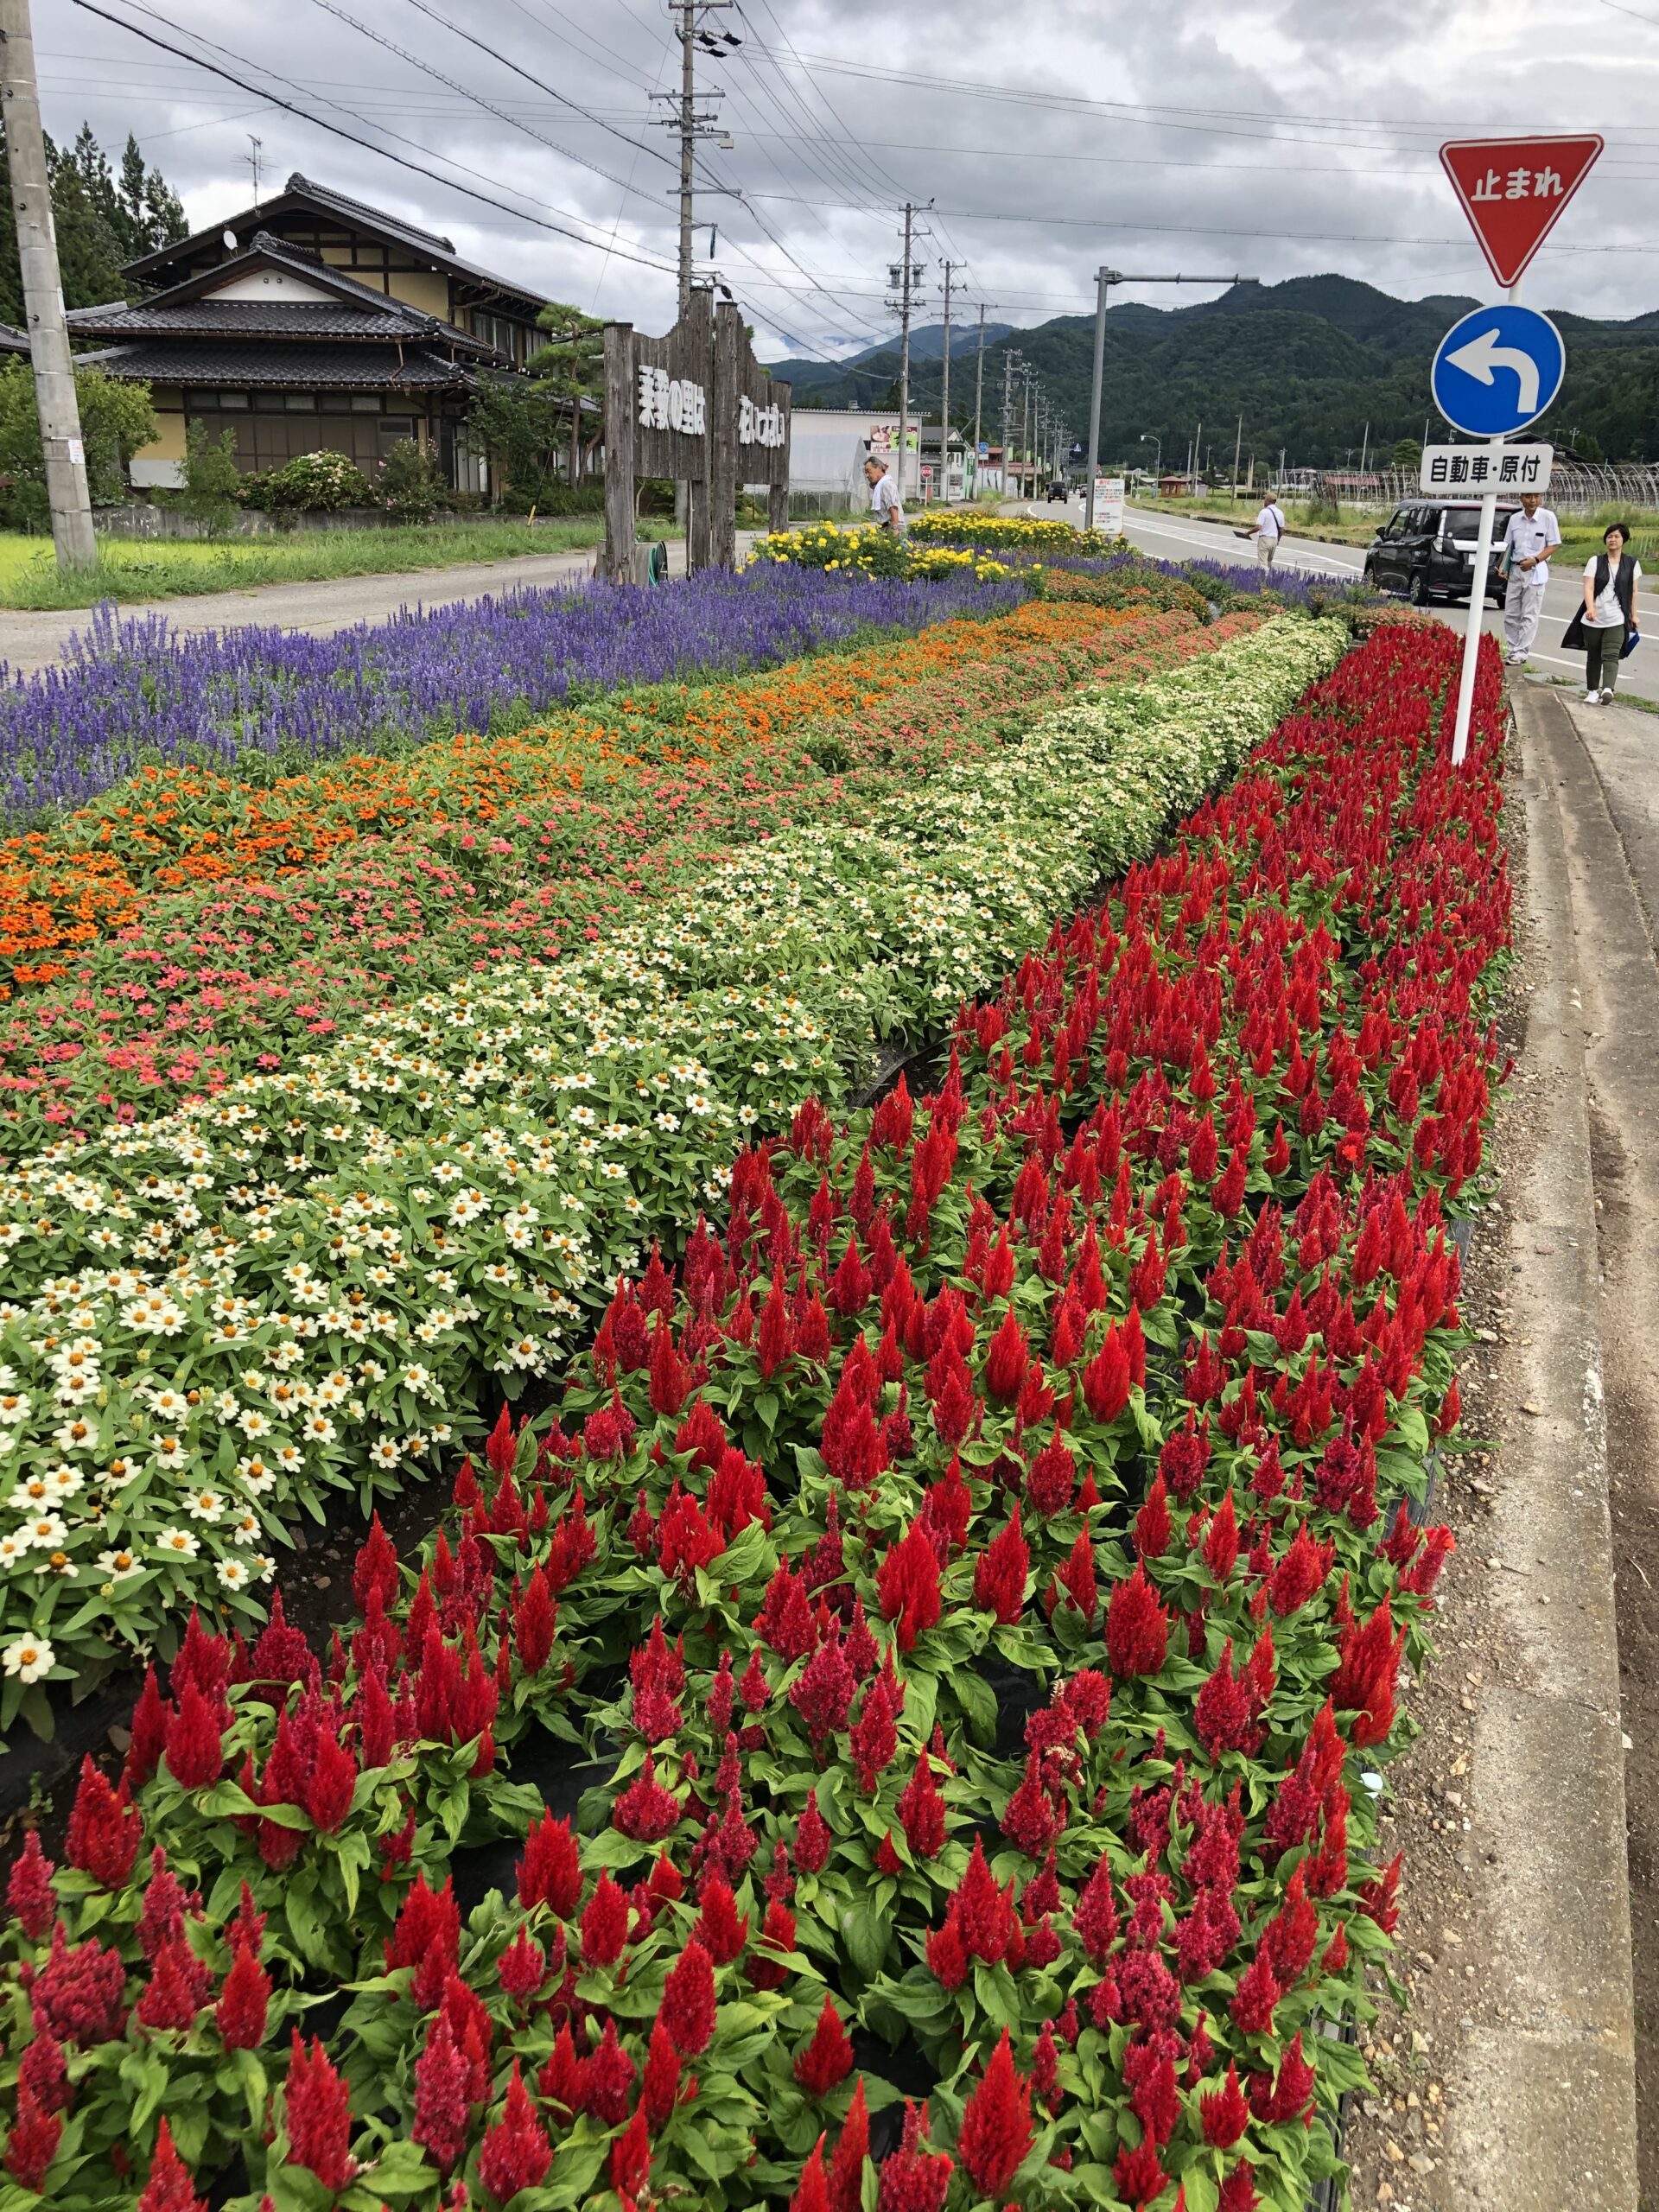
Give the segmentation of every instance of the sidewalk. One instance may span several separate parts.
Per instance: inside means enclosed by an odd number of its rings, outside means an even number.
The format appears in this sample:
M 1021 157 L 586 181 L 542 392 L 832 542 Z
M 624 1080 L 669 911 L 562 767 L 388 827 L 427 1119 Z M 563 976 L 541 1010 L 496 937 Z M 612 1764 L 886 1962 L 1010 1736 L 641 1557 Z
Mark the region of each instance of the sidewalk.
M 598 549 L 589 549 L 441 569 L 260 586 L 238 590 L 122 605 L 123 616 L 158 612 L 179 632 L 196 632 L 251 624 L 324 635 L 359 622 L 384 622 L 404 607 L 433 608 L 524 587 L 569 586 L 592 575 Z M 14 674 L 31 672 L 60 661 L 72 637 L 89 628 L 90 611 L 77 609 L 46 612 L 0 610 L 0 659 Z M 683 574 L 685 550 L 683 539 L 668 542 L 670 575 Z M 740 558 L 759 533 L 740 534 Z

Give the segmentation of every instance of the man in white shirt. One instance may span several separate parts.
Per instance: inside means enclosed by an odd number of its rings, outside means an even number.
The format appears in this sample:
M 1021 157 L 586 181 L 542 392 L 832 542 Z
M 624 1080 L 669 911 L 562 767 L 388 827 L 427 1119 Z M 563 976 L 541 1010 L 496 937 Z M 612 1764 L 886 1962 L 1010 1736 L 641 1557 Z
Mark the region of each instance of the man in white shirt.
M 1549 576 L 1549 554 L 1560 550 L 1561 540 L 1557 518 L 1541 505 L 1538 493 L 1522 493 L 1522 511 L 1510 516 L 1503 544 L 1508 580 L 1503 620 L 1510 664 L 1525 663 L 1535 639 Z
M 867 482 L 870 488 L 870 513 L 877 527 L 887 530 L 897 536 L 905 535 L 906 518 L 895 478 L 877 457 L 870 455 L 864 464 Z
M 1269 499 L 1259 512 L 1250 532 L 1255 538 L 1258 564 L 1264 571 L 1271 572 L 1279 541 L 1287 530 L 1286 519 L 1276 501 Z

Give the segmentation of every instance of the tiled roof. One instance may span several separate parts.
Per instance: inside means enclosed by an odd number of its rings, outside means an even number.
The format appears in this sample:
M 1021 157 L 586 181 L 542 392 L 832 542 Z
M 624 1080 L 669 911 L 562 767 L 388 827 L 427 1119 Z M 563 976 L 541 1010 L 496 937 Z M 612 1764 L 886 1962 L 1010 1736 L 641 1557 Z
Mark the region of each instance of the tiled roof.
M 529 284 L 483 270 L 460 258 L 448 238 L 423 231 L 396 216 L 335 192 L 295 171 L 280 194 L 129 263 L 124 273 L 142 277 L 161 271 L 187 255 L 216 245 L 219 233 L 227 226 L 240 237 L 245 231 L 256 232 L 274 217 L 312 209 L 339 219 L 344 226 L 360 226 L 427 257 L 462 278 L 535 305 L 546 304 L 551 297 Z
M 245 345 L 143 340 L 78 356 L 80 364 L 97 366 L 123 379 L 182 385 L 299 390 L 420 390 L 472 391 L 479 386 L 473 371 L 425 348 L 359 345 L 326 346 L 285 343 Z
M 12 326 L 0 323 L 0 352 L 28 355 L 31 350 L 31 341 L 27 333 Z
M 312 341 L 321 339 L 436 342 L 456 347 L 474 358 L 496 359 L 495 349 L 423 309 L 382 293 L 315 257 L 260 232 L 244 250 L 212 270 L 200 273 L 130 307 L 123 303 L 72 311 L 68 319 L 75 334 L 121 339 L 150 336 L 271 336 Z M 223 299 L 218 296 L 225 285 L 263 268 L 276 270 L 332 296 L 338 305 L 315 301 Z

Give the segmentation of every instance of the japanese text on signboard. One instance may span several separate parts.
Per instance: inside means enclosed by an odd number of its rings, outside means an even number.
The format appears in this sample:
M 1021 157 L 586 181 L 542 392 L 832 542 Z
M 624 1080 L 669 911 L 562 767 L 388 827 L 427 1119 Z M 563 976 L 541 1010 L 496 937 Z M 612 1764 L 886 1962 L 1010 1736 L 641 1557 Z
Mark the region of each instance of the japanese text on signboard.
M 1424 492 L 1463 490 L 1481 494 L 1490 491 L 1544 491 L 1549 484 L 1554 448 L 1545 443 L 1510 447 L 1486 445 L 1431 446 L 1422 453 L 1420 486 Z

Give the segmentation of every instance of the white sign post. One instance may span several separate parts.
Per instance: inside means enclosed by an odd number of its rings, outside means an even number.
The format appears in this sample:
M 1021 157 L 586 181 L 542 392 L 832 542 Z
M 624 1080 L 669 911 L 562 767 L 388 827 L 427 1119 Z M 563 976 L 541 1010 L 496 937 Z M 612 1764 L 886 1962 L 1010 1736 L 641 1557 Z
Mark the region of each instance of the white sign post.
M 1125 481 L 1122 477 L 1096 478 L 1094 487 L 1094 527 L 1104 534 L 1115 536 L 1122 534 L 1125 502 Z
M 1427 447 L 1422 454 L 1419 488 L 1427 493 L 1484 496 L 1489 490 L 1513 495 L 1525 492 L 1541 493 L 1548 487 L 1553 465 L 1553 446 L 1532 443 L 1522 445 L 1504 445 L 1496 450 L 1490 444 Z

